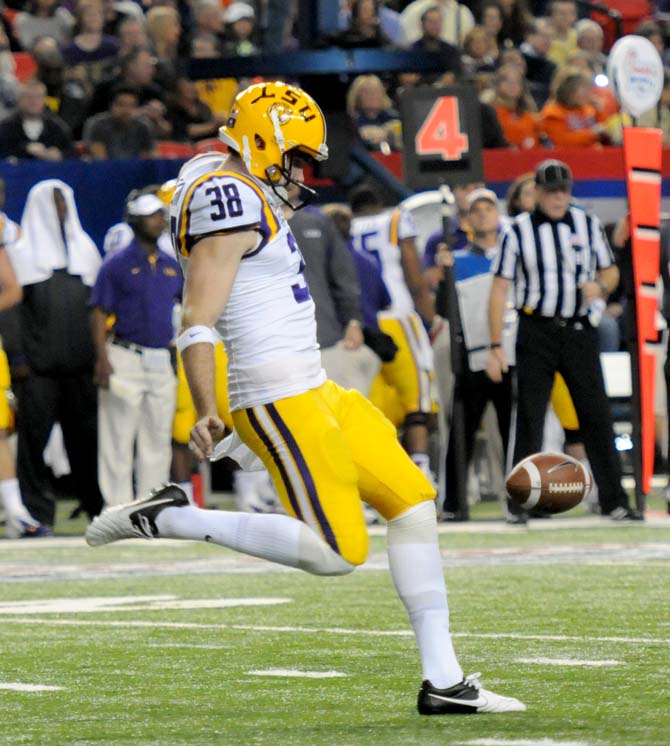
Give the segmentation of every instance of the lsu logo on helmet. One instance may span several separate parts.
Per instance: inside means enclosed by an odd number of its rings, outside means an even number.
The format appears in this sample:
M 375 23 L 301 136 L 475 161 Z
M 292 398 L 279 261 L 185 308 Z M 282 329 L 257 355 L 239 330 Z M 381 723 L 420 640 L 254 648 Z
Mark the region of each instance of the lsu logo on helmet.
M 227 123 L 219 131 L 220 139 L 239 153 L 250 173 L 257 178 L 275 185 L 285 183 L 290 171 L 290 162 L 285 156 L 295 150 L 318 161 L 325 160 L 328 156 L 326 141 L 326 125 L 323 113 L 314 99 L 300 88 L 281 82 L 254 84 L 238 94 L 233 103 Z

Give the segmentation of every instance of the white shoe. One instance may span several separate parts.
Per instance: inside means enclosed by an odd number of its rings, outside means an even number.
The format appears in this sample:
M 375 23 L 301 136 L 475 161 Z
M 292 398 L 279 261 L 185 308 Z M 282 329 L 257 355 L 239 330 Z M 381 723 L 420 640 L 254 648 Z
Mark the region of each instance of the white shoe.
M 183 490 L 177 485 L 173 483 L 167 483 L 151 493 L 148 498 L 117 506 L 107 509 L 100 515 L 96 517 L 86 530 L 85 536 L 87 543 L 91 546 L 99 546 L 119 540 L 131 538 L 141 538 L 150 539 L 157 538 L 159 534 L 155 521 L 157 515 L 166 507 L 182 507 L 190 505 L 188 498 Z
M 22 516 L 10 515 L 7 516 L 5 524 L 5 534 L 8 539 L 33 538 L 39 538 L 52 535 L 52 531 L 34 519 L 27 512 Z
M 460 683 L 445 689 L 436 688 L 428 681 L 424 681 L 420 690 L 417 704 L 419 713 L 424 715 L 491 713 L 502 713 L 526 711 L 526 705 L 515 698 L 502 696 L 482 688 L 479 679 L 481 674 L 477 673 L 468 676 Z

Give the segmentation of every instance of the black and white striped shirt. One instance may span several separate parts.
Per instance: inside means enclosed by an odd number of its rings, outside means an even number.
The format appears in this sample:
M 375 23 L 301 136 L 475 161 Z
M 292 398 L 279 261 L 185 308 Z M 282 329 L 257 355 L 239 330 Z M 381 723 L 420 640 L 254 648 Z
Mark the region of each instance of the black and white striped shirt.
M 562 220 L 552 220 L 539 210 L 520 214 L 501 234 L 499 240 L 500 249 L 492 268 L 495 275 L 514 281 L 517 309 L 526 313 L 546 317 L 572 318 L 585 315 L 588 311 L 582 299 L 580 286 L 595 279 L 597 271 L 612 266 L 614 259 L 599 219 L 572 204 Z

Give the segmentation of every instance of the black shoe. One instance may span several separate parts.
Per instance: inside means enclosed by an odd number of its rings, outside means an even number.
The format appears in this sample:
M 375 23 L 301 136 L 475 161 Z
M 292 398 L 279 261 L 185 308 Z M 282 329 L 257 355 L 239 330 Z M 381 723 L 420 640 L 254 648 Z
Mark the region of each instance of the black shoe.
M 419 692 L 417 706 L 420 714 L 425 715 L 497 713 L 523 711 L 527 710 L 526 705 L 514 698 L 502 696 L 482 688 L 479 681 L 480 674 L 472 674 L 458 684 L 445 689 L 436 688 L 427 680 L 423 682 Z
M 148 498 L 107 509 L 88 526 L 85 536 L 88 544 L 92 546 L 98 546 L 122 539 L 131 538 L 141 538 L 152 539 L 158 537 L 158 530 L 155 521 L 158 514 L 167 507 L 183 507 L 190 504 L 185 492 L 177 485 L 172 483 L 167 483 L 151 493 Z
M 639 522 L 644 521 L 644 515 L 635 510 L 630 509 L 622 506 L 619 506 L 606 515 L 606 517 L 615 522 Z

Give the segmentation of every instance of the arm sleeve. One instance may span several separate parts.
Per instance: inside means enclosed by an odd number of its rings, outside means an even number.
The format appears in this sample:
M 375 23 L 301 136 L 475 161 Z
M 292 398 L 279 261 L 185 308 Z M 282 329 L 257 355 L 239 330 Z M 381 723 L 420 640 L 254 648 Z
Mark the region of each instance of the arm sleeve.
M 328 245 L 328 272 L 329 282 L 338 318 L 345 327 L 352 319 L 362 322 L 360 286 L 354 260 L 344 240 L 337 231 L 331 220 L 324 215 L 324 231 Z
M 509 280 L 514 280 L 515 276 L 517 262 L 519 255 L 519 246 L 515 231 L 511 227 L 507 227 L 500 235 L 498 240 L 499 250 L 492 264 L 492 271 L 495 276 L 499 276 Z
M 233 175 L 210 173 L 199 177 L 186 188 L 184 197 L 175 226 L 175 243 L 182 255 L 188 256 L 195 243 L 206 236 L 248 230 L 257 230 L 261 235 L 261 243 L 254 251 L 259 251 L 279 230 L 279 224 L 268 204 L 260 188 L 251 182 Z

